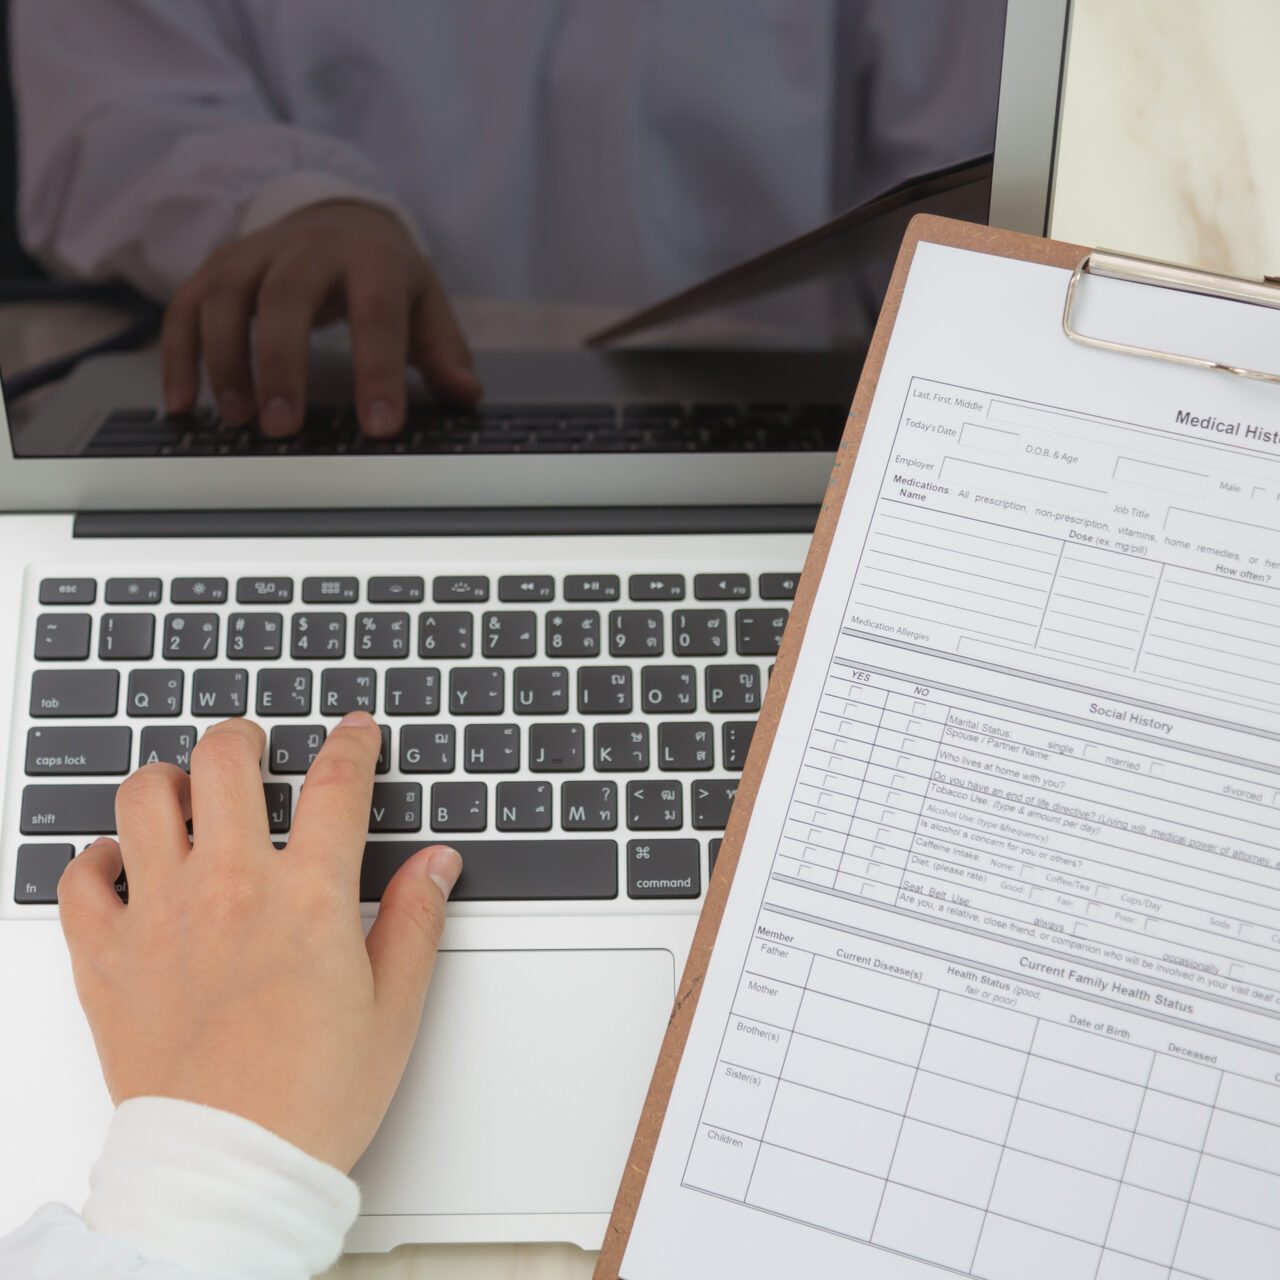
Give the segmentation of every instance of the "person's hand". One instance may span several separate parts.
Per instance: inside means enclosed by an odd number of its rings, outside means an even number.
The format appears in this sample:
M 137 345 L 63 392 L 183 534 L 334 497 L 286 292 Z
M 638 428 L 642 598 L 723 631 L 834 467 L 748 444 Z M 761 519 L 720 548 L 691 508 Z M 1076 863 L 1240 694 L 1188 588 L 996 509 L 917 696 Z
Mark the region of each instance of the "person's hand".
M 197 396 L 202 352 L 220 415 L 233 426 L 243 425 L 257 415 L 264 434 L 284 437 L 300 430 L 305 412 L 309 334 L 315 325 L 345 316 L 350 324 L 357 414 L 362 432 L 377 438 L 396 434 L 405 420 L 405 363 L 418 364 L 430 388 L 444 399 L 472 405 L 484 390 L 472 371 L 471 355 L 436 275 L 400 221 L 390 213 L 357 201 L 334 201 L 304 208 L 257 232 L 221 245 L 176 292 L 165 314 L 162 339 L 166 409 L 173 414 L 191 411 Z M 255 385 L 249 328 L 253 321 L 257 372 Z
M 259 726 L 239 719 L 209 728 L 192 752 L 190 777 L 174 766 L 151 764 L 133 774 L 119 789 L 116 804 L 119 840 L 99 840 L 70 862 L 57 890 L 77 990 L 92 1029 L 109 1093 L 116 1104 L 135 1096 L 163 1096 L 201 1103 L 242 1115 L 343 1171 L 349 1170 L 375 1134 L 402 1074 L 416 1034 L 445 916 L 445 900 L 461 869 L 459 854 L 441 845 L 419 851 L 400 868 L 385 891 L 377 919 L 365 940 L 359 914 L 359 876 L 381 736 L 371 716 L 354 712 L 333 729 L 306 777 L 286 849 L 275 850 L 270 837 L 259 762 L 266 740 Z M 130 887 L 126 907 L 112 888 L 123 864 Z M 187 819 L 193 819 L 194 843 L 188 842 Z

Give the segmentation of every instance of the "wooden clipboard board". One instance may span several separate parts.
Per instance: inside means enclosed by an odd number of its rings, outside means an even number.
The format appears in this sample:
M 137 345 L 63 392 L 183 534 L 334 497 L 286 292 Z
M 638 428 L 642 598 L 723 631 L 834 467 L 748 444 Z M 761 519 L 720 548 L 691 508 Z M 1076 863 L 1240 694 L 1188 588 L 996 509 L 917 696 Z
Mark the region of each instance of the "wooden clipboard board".
M 782 643 L 707 894 L 592 1280 L 618 1280 L 619 1272 L 722 917 L 744 837 L 784 705 L 819 581 L 822 576 L 917 244 L 921 241 L 1071 270 L 1077 268 L 1088 251 L 1083 247 L 921 213 L 909 223 L 863 368 Z

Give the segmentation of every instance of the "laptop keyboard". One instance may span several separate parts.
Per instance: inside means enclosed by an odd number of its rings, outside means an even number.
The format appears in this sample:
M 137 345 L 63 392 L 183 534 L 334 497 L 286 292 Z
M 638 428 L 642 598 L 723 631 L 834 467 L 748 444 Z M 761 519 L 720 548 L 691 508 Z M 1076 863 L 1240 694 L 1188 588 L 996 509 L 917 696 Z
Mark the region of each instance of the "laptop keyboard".
M 371 440 L 361 434 L 352 407 L 310 406 L 303 431 L 288 440 L 266 438 L 253 426 L 231 427 L 206 408 L 189 415 L 164 416 L 151 409 L 120 409 L 107 416 L 83 451 L 86 456 L 202 456 L 677 452 L 700 451 L 732 452 L 835 451 L 842 437 L 848 408 L 832 404 L 602 404 L 483 406 L 468 412 L 430 404 L 410 404 L 404 430 L 391 440 Z
M 29 681 L 14 903 L 52 904 L 60 871 L 89 838 L 115 831 L 114 796 L 119 780 L 144 762 L 166 761 L 186 768 L 204 726 L 229 716 L 251 715 L 265 727 L 264 791 L 273 838 L 287 840 L 297 788 L 335 720 L 353 709 L 374 713 L 383 731 L 361 879 L 361 899 L 376 902 L 398 865 L 426 842 L 450 842 L 465 856 L 456 901 L 613 902 L 700 898 L 729 812 L 799 575 L 710 571 L 685 574 L 515 574 L 43 577 Z

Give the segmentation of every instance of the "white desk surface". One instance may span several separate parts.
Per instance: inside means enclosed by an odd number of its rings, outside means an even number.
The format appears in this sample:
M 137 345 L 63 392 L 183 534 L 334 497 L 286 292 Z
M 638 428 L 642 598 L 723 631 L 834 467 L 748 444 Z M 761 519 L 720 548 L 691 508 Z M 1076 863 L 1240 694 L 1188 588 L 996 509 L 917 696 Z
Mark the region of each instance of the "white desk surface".
M 1280 7 L 1267 0 L 1076 0 L 1052 232 L 1058 237 L 1252 276 L 1280 272 L 1280 88 L 1269 59 L 1280 42 Z M 587 1280 L 595 1257 L 568 1245 L 407 1246 L 389 1255 L 347 1255 L 326 1276 L 330 1280 Z M 569 346 L 611 317 L 599 308 L 566 307 L 540 308 L 476 303 L 459 306 L 460 318 L 477 348 Z M 0 368 L 15 370 L 90 340 L 119 321 L 90 308 L 15 307 L 0 311 Z

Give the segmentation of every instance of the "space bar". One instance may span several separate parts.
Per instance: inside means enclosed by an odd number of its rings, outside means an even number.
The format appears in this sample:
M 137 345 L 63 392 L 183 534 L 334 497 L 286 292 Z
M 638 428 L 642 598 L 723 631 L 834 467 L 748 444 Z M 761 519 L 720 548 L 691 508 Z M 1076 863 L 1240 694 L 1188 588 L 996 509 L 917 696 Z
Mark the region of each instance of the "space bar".
M 455 901 L 578 900 L 616 898 L 618 891 L 618 845 L 613 840 L 564 840 L 548 837 L 534 840 L 467 840 L 371 841 L 366 844 L 361 873 L 361 901 L 378 901 L 395 871 L 417 850 L 431 843 L 449 843 L 463 858 L 463 872 L 450 898 Z

